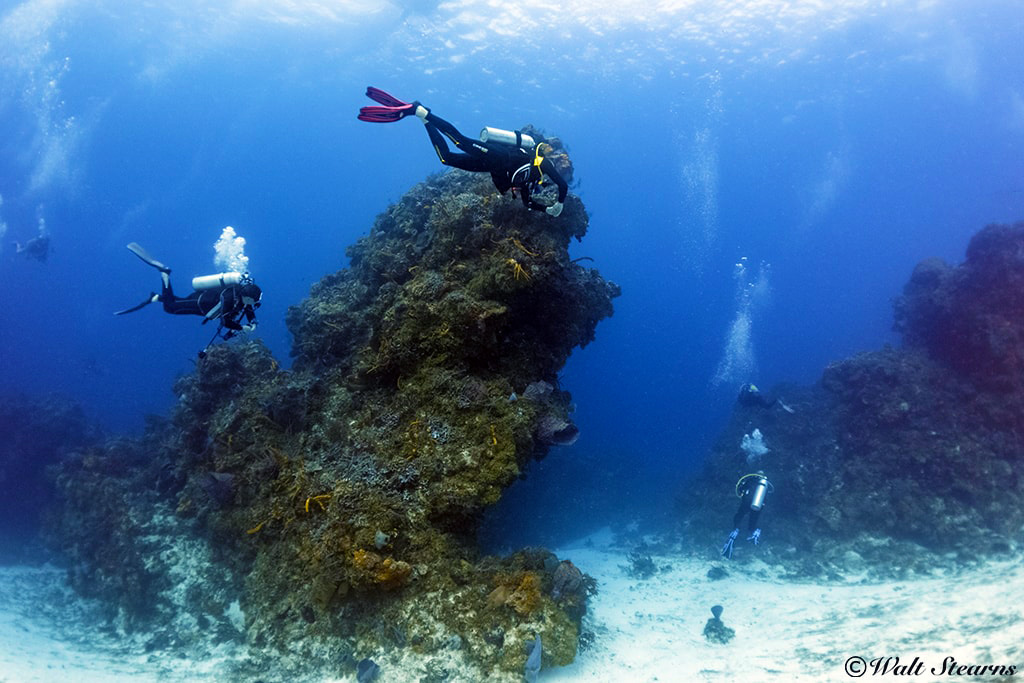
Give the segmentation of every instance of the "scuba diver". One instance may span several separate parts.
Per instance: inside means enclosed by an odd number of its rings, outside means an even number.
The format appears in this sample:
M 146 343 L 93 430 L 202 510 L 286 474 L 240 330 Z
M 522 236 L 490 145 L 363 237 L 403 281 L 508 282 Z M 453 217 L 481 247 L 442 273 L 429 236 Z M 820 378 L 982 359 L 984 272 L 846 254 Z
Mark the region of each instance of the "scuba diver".
M 760 391 L 757 386 L 751 383 L 747 383 L 742 386 L 737 397 L 737 402 L 742 406 L 750 408 L 759 408 L 770 409 L 777 405 L 785 411 L 791 414 L 795 412 L 793 408 L 786 404 L 779 398 L 770 398 Z
M 16 254 L 22 254 L 28 257 L 34 258 L 41 262 L 46 262 L 50 249 L 50 239 L 48 235 L 41 235 L 27 241 L 25 244 L 16 241 L 12 243 L 16 249 Z
M 511 189 L 513 197 L 519 192 L 524 206 L 533 210 L 544 211 L 555 218 L 560 215 L 569 187 L 551 159 L 554 150 L 551 144 L 518 131 L 509 131 L 488 127 L 483 129 L 479 140 L 472 139 L 462 134 L 450 123 L 432 113 L 418 102 L 406 103 L 377 88 L 367 87 L 366 95 L 381 105 L 362 107 L 357 118 L 363 121 L 379 123 L 395 122 L 413 114 L 423 121 L 434 148 L 442 164 L 473 172 L 489 172 L 496 188 L 502 194 Z M 558 198 L 554 204 L 547 206 L 533 200 L 530 194 L 544 184 L 545 178 L 550 178 L 558 187 Z M 461 153 L 452 153 L 445 138 L 449 139 Z
M 751 534 L 747 539 L 758 546 L 761 532 L 758 522 L 759 516 L 765 502 L 766 494 L 774 490 L 763 471 L 744 475 L 738 480 L 735 489 L 737 496 L 741 498 L 740 505 L 733 519 L 734 530 L 730 534 L 721 551 L 721 555 L 731 560 L 734 543 L 739 534 L 739 527 L 744 516 L 748 516 L 748 529 Z
M 207 347 L 218 337 L 228 340 L 241 330 L 251 331 L 256 328 L 255 309 L 261 305 L 262 289 L 254 283 L 248 273 L 224 273 L 193 278 L 192 283 L 194 291 L 185 297 L 179 297 L 174 294 L 169 277 L 171 269 L 151 256 L 139 245 L 133 242 L 126 247 L 144 262 L 160 271 L 162 283 L 161 293 L 153 293 L 138 305 L 114 313 L 120 315 L 136 311 L 154 302 L 161 302 L 165 311 L 172 314 L 187 314 L 203 316 L 203 325 L 216 318 L 219 327 Z M 199 353 L 200 358 L 205 357 L 205 349 Z M 223 328 L 227 328 L 227 332 L 222 334 Z M 242 318 L 248 323 L 243 326 Z

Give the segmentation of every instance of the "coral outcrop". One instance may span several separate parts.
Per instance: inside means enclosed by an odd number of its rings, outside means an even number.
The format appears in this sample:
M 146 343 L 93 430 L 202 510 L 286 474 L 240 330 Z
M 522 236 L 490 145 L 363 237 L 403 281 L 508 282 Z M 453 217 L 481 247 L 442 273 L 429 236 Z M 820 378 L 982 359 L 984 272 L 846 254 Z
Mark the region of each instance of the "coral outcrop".
M 218 346 L 174 388 L 180 399 L 172 417 L 173 435 L 160 442 L 161 467 L 120 468 L 108 478 L 93 470 L 65 468 L 59 479 L 65 500 L 55 537 L 80 528 L 93 542 L 72 547 L 72 563 L 93 567 L 111 546 L 121 558 L 123 543 L 143 553 L 139 518 L 165 509 L 180 540 L 202 539 L 210 551 L 210 567 L 227 569 L 227 584 L 238 590 L 246 642 L 294 672 L 317 663 L 337 673 L 352 673 L 356 661 L 372 657 L 386 679 L 388 659 L 380 653 L 404 647 L 424 656 L 456 657 L 485 677 L 521 676 L 526 655 L 522 645 L 542 633 L 545 667 L 573 660 L 587 591 L 584 579 L 568 580 L 557 558 L 537 550 L 502 559 L 478 557 L 473 537 L 480 514 L 536 458 L 575 438 L 568 392 L 559 388 L 558 373 L 572 350 L 593 340 L 597 322 L 610 315 L 618 287 L 568 257 L 569 242 L 584 236 L 589 221 L 580 199 L 570 195 L 559 219 L 526 210 L 516 201 L 496 194 L 488 178 L 453 171 L 416 186 L 377 219 L 369 234 L 349 249 L 350 267 L 317 282 L 309 298 L 288 310 L 287 323 L 294 337 L 292 370 L 284 371 L 260 342 Z M 138 616 L 141 597 L 106 571 L 87 579 L 81 590 L 106 595 L 117 584 L 121 609 Z M 171 558 L 149 554 L 139 584 L 159 585 L 173 573 Z M 202 617 L 227 629 L 222 599 L 204 608 Z M 114 534 L 103 539 L 87 524 L 93 517 L 111 522 Z M 87 498 L 103 492 L 125 518 Z M 113 454 L 97 451 L 92 457 L 102 461 Z
M 689 526 L 709 545 L 723 542 L 739 500 L 731 495 L 734 482 L 746 472 L 763 468 L 775 486 L 760 520 L 767 542 L 759 552 L 779 555 L 795 573 L 829 573 L 835 568 L 883 573 L 926 572 L 937 564 L 970 562 L 1019 547 L 1024 538 L 1024 434 L 1021 430 L 1024 398 L 1024 224 L 987 226 L 970 241 L 965 262 L 955 267 L 933 259 L 920 263 L 895 304 L 895 328 L 903 334 L 904 346 L 865 353 L 828 365 L 817 386 L 777 388 L 792 414 L 778 404 L 768 408 L 738 406 L 702 472 L 681 500 Z M 742 449 L 743 437 L 758 428 L 769 451 L 750 464 Z M 739 543 L 735 559 L 753 555 Z
M 1011 225 L 989 225 L 970 240 L 964 263 L 954 268 L 939 259 L 927 259 L 917 266 L 895 305 L 895 327 L 902 335 L 906 346 L 923 350 L 933 358 L 948 365 L 986 389 L 1016 393 L 1024 376 L 1024 236 L 1024 222 Z
M 0 517 L 4 521 L 0 528 L 0 548 L 8 549 L 21 548 L 38 533 L 41 514 L 48 509 L 53 498 L 53 487 L 46 474 L 47 468 L 55 465 L 63 459 L 81 457 L 81 452 L 101 441 L 103 435 L 100 429 L 87 418 L 79 406 L 68 399 L 56 396 L 36 397 L 10 395 L 0 397 Z

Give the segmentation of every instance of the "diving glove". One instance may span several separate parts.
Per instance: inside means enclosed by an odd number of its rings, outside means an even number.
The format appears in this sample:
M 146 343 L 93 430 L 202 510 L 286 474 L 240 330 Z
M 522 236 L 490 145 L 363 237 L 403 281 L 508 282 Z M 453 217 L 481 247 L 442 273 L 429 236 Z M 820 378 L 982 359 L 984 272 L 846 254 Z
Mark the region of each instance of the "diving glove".
M 760 528 L 758 528 L 753 531 L 752 535 L 747 538 L 748 541 L 753 541 L 754 545 L 758 545 L 761 532 Z
M 734 543 L 739 533 L 739 528 L 733 530 L 724 545 L 720 554 L 728 559 L 731 559 Z
M 563 202 L 557 202 L 552 205 L 546 208 L 545 211 L 548 214 L 554 217 L 558 217 L 561 213 L 563 209 Z

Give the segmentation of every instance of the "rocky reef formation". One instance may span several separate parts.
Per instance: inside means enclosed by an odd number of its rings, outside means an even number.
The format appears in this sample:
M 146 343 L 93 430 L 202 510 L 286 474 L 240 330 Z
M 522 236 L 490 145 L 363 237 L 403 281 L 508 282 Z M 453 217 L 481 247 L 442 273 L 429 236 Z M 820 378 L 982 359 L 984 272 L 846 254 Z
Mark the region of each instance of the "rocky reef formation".
M 47 475 L 47 468 L 58 464 L 62 459 L 79 457 L 84 450 L 100 442 L 103 436 L 101 430 L 87 418 L 79 405 L 65 398 L 55 396 L 35 397 L 13 395 L 0 397 L 0 520 L 0 548 L 7 550 L 23 549 L 38 533 L 42 513 L 48 509 L 54 491 Z
M 991 225 L 976 234 L 969 243 L 964 263 L 954 268 L 939 259 L 928 259 L 918 264 L 895 306 L 895 329 L 901 333 L 907 347 L 919 349 L 965 376 L 982 389 L 1019 396 L 1024 367 L 1024 222 L 1013 225 Z
M 935 564 L 968 563 L 1020 547 L 1024 523 L 1024 224 L 988 226 L 971 239 L 965 262 L 955 267 L 931 258 L 918 265 L 895 305 L 895 329 L 902 333 L 904 346 L 865 353 L 830 364 L 814 387 L 781 387 L 776 390 L 793 409 L 738 406 L 700 475 L 681 499 L 688 525 L 704 543 L 721 545 L 739 502 L 732 494 L 733 483 L 745 473 L 763 468 L 775 486 L 760 520 L 769 543 L 758 551 L 774 556 L 800 575 L 866 570 L 878 573 L 928 572 Z M 760 455 L 741 444 L 758 428 L 769 451 Z M 735 558 L 754 555 L 740 543 Z
M 370 656 L 387 677 L 387 650 L 422 654 L 429 680 L 446 680 L 444 661 L 466 664 L 489 681 L 522 677 L 526 643 L 542 635 L 544 666 L 568 664 L 575 655 L 585 600 L 594 583 L 581 576 L 567 578 L 566 564 L 542 549 L 525 550 L 505 559 L 478 557 L 473 539 L 479 516 L 534 459 L 575 438 L 569 393 L 559 387 L 557 374 L 574 348 L 591 342 L 598 321 L 610 315 L 618 287 L 568 257 L 569 240 L 583 238 L 589 221 L 580 199 L 570 195 L 559 219 L 526 210 L 516 201 L 496 194 L 488 178 L 453 171 L 416 186 L 378 218 L 369 234 L 349 249 L 350 267 L 322 279 L 286 317 L 294 338 L 292 370 L 285 372 L 258 341 L 217 347 L 174 387 L 180 400 L 166 428 L 155 428 L 131 449 L 151 456 L 131 467 L 121 453 L 97 448 L 86 460 L 63 468 L 58 480 L 65 499 L 52 536 L 68 548 L 78 589 L 110 600 L 123 623 L 152 626 L 155 616 L 193 619 L 253 645 L 254 668 L 265 655 L 295 676 L 315 665 L 350 675 L 359 661 Z M 167 633 L 160 644 L 187 647 L 180 633 Z M 176 550 L 153 547 L 154 536 Z M 183 580 L 180 564 L 191 567 Z

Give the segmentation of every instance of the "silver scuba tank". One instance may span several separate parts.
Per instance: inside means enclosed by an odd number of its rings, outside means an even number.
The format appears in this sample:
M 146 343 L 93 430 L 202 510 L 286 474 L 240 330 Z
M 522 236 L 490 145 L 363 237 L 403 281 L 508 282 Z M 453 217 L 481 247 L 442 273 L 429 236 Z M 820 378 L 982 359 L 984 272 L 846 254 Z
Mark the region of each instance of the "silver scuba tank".
M 484 142 L 493 142 L 512 145 L 527 148 L 533 148 L 536 144 L 534 139 L 529 134 L 524 134 L 520 131 L 510 131 L 487 126 L 482 129 L 480 135 L 480 140 Z
M 244 278 L 244 274 L 236 272 L 226 272 L 217 274 L 196 277 L 192 279 L 192 285 L 193 289 L 198 291 L 226 287 L 240 284 Z
M 751 498 L 750 509 L 753 511 L 759 511 L 763 506 L 768 487 L 768 480 L 764 477 L 760 477 L 755 487 Z

